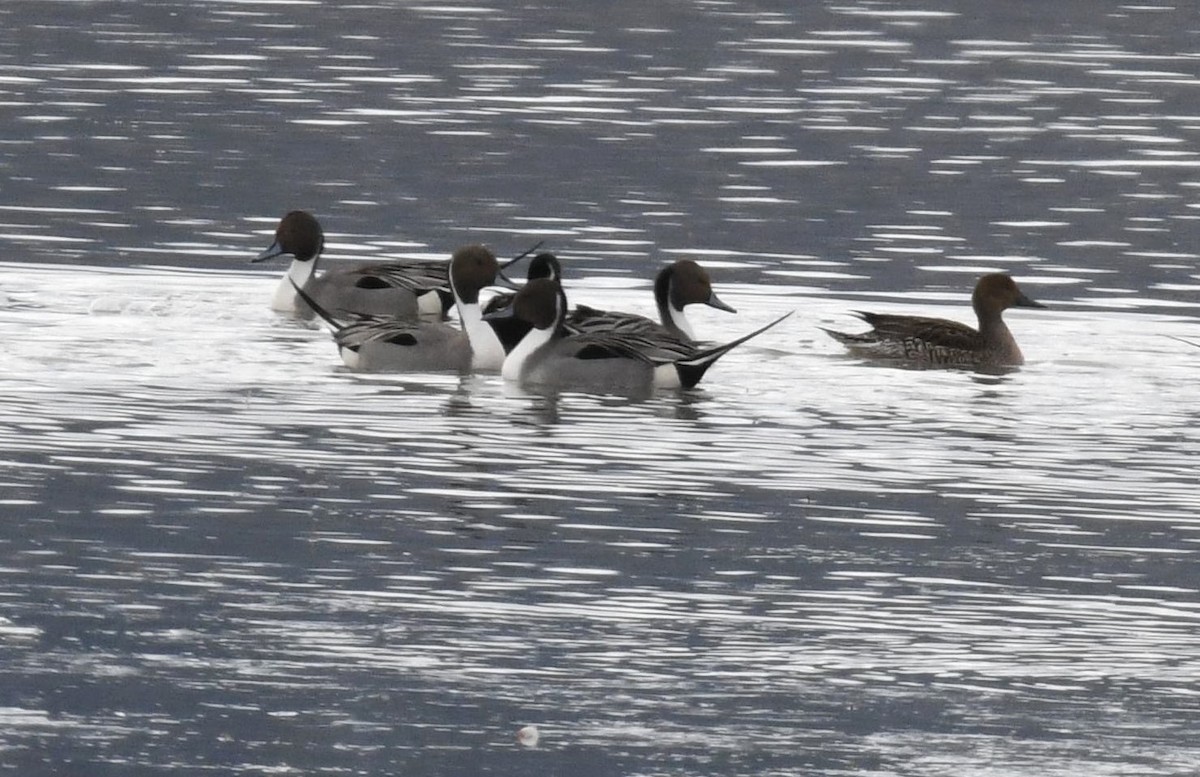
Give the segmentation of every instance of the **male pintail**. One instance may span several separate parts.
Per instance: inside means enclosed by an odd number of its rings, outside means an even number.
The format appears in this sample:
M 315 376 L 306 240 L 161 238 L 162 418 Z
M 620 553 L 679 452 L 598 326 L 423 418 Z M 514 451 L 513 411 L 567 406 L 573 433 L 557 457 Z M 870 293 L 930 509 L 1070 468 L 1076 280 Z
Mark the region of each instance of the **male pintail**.
M 510 349 L 500 372 L 505 379 L 557 389 L 580 389 L 605 393 L 641 394 L 655 387 L 693 388 L 717 360 L 732 349 L 774 326 L 791 314 L 786 314 L 765 326 L 731 342 L 712 347 L 702 347 L 673 334 L 659 335 L 616 328 L 571 333 L 566 326 L 567 300 L 559 282 L 547 279 L 536 279 L 527 283 L 517 294 L 509 308 L 486 315 L 485 320 L 494 324 L 514 319 L 525 322 L 530 330 L 517 342 L 505 342 Z
M 406 260 L 346 264 L 317 275 L 318 261 L 324 245 L 323 231 L 317 219 L 305 211 L 296 210 L 287 213 L 279 223 L 273 244 L 251 261 L 258 262 L 289 254 L 293 260 L 272 299 L 272 309 L 306 318 L 312 318 L 313 309 L 299 298 L 294 287 L 302 289 L 324 309 L 349 313 L 406 317 L 424 315 L 441 318 L 453 304 L 445 262 Z
M 500 370 L 505 357 L 505 351 L 493 327 L 483 321 L 479 298 L 480 291 L 494 283 L 501 269 L 494 254 L 483 245 L 469 245 L 455 251 L 449 263 L 448 277 L 462 327 L 458 329 L 440 321 L 422 321 L 391 316 L 380 316 L 330 311 L 298 284 L 294 286 L 301 299 L 332 327 L 341 356 L 348 367 L 361 371 L 441 371 Z
M 580 330 L 623 328 L 644 329 L 651 332 L 663 329 L 691 341 L 697 340 L 685 312 L 686 305 L 701 304 L 735 314 L 735 309 L 721 300 L 712 289 L 710 276 L 704 268 L 692 259 L 681 259 L 662 268 L 655 277 L 654 292 L 660 323 L 636 314 L 598 310 L 579 304 L 567 319 L 568 326 Z

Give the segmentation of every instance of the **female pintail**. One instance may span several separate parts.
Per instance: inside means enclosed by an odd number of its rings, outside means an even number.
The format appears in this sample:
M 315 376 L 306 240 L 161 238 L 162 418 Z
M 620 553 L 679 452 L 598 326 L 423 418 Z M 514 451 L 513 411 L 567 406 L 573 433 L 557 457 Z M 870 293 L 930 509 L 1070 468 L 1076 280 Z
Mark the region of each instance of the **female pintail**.
M 1023 365 L 1023 355 L 1002 317 L 1003 311 L 1011 307 L 1045 308 L 1045 306 L 1027 297 L 1008 274 L 994 273 L 979 278 L 972 296 L 972 304 L 980 325 L 977 330 L 960 323 L 943 319 L 859 312 L 855 313 L 873 327 L 870 331 L 855 334 L 824 330 L 855 353 L 871 357 L 902 361 L 918 367 L 970 367 L 984 369 Z
M 615 328 L 578 332 L 570 332 L 566 325 L 567 302 L 560 283 L 547 279 L 537 279 L 526 284 L 517 294 L 509 308 L 486 315 L 485 322 L 498 323 L 514 318 L 526 323 L 530 330 L 516 343 L 506 343 L 511 348 L 500 372 L 505 379 L 557 389 L 571 388 L 610 393 L 640 394 L 656 387 L 693 388 L 712 365 L 724 354 L 782 321 L 789 313 L 753 332 L 729 343 L 709 348 L 702 348 L 678 336 L 661 336 Z

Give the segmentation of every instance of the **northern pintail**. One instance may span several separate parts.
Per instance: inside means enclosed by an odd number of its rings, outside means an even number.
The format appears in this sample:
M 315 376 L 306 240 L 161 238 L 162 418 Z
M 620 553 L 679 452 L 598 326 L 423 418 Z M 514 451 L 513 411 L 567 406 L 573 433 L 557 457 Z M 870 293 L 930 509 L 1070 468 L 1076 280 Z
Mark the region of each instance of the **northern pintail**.
M 701 304 L 735 314 L 735 309 L 721 300 L 712 289 L 710 276 L 704 268 L 692 259 L 681 259 L 662 268 L 655 277 L 654 294 L 661 324 L 643 316 L 629 313 L 598 310 L 579 304 L 568 318 L 568 327 L 586 331 L 598 329 L 622 328 L 656 333 L 664 329 L 689 341 L 695 341 L 696 337 L 685 312 L 686 305 Z
M 344 362 L 350 368 L 361 371 L 439 371 L 500 370 L 505 357 L 505 351 L 493 327 L 483 321 L 479 299 L 480 291 L 494 283 L 501 269 L 494 254 L 483 245 L 469 245 L 456 250 L 449 262 L 448 277 L 462 328 L 456 328 L 440 321 L 421 321 L 394 317 L 353 314 L 348 317 L 330 311 L 297 284 L 295 288 L 305 303 L 311 306 L 334 329 L 334 338 Z M 509 336 L 519 337 L 523 330 Z
M 535 255 L 530 259 L 527 274 L 527 282 L 539 279 L 549 279 L 555 281 L 561 281 L 562 275 L 561 265 L 555 254 L 548 252 L 542 252 Z M 501 310 L 510 306 L 515 296 L 515 291 L 494 294 L 488 301 L 483 310 L 485 315 Z M 504 265 L 506 267 L 522 258 L 524 254 Z
M 317 275 L 318 261 L 324 246 L 323 231 L 317 219 L 306 211 L 297 210 L 287 213 L 279 223 L 273 244 L 251 261 L 258 262 L 284 255 L 292 255 L 292 262 L 276 290 L 271 305 L 274 310 L 311 318 L 314 310 L 299 298 L 294 287 L 300 287 L 326 311 L 406 317 L 421 315 L 442 317 L 453 303 L 444 262 L 409 260 L 346 264 Z
M 1045 306 L 1027 297 L 1008 274 L 992 273 L 981 277 L 975 287 L 971 301 L 979 323 L 978 330 L 957 322 L 944 319 L 860 312 L 855 313 L 874 328 L 858 335 L 825 329 L 826 332 L 855 352 L 866 356 L 903 361 L 919 367 L 960 367 L 993 368 L 1023 365 L 1023 355 L 1002 317 L 1003 311 L 1011 307 L 1045 308 Z
M 516 295 L 510 308 L 486 315 L 484 320 L 495 325 L 515 318 L 531 327 L 518 342 L 506 341 L 509 352 L 500 371 L 505 379 L 557 389 L 571 388 L 611 393 L 640 394 L 652 388 L 693 388 L 721 356 L 787 318 L 790 313 L 730 343 L 704 348 L 673 334 L 662 336 L 616 328 L 571 333 L 566 327 L 567 301 L 560 283 L 547 279 L 536 279 L 526 284 Z

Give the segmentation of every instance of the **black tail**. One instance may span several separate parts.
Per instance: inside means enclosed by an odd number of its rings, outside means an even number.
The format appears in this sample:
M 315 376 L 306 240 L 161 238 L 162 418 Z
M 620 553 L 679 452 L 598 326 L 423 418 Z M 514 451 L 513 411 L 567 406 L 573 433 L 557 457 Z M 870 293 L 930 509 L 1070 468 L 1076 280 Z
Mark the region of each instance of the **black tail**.
M 511 259 L 506 261 L 500 265 L 502 269 L 506 269 L 511 265 L 532 254 L 544 244 L 544 241 L 539 241 L 533 245 L 533 246 Z
M 787 313 L 764 326 L 752 332 L 730 342 L 699 351 L 687 359 L 675 362 L 682 388 L 689 389 L 694 387 L 701 380 L 708 369 L 721 357 L 738 346 L 770 329 L 792 315 L 794 311 Z
M 332 328 L 335 334 L 344 328 L 346 324 L 335 319 L 333 315 L 319 304 L 314 298 L 305 291 L 290 278 L 289 280 L 300 297 L 310 308 Z

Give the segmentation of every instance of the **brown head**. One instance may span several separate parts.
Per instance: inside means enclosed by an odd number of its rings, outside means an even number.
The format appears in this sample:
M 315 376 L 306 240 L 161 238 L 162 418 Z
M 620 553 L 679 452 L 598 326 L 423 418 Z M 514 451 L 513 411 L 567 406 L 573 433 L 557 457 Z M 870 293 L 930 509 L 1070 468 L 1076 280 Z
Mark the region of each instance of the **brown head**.
M 538 329 L 545 329 L 557 325 L 565 315 L 566 305 L 565 296 L 558 282 L 550 279 L 536 279 L 526 283 L 516 295 L 512 305 L 512 316 L 533 326 Z
M 688 304 L 705 304 L 712 307 L 730 312 L 737 311 L 719 299 L 712 289 L 711 281 L 708 272 L 696 262 L 690 259 L 681 259 L 663 268 L 655 279 L 655 295 L 660 305 L 666 300 L 674 310 L 681 310 Z
M 450 260 L 449 269 L 450 284 L 456 295 L 463 303 L 470 304 L 478 303 L 479 293 L 482 289 L 493 284 L 499 271 L 499 264 L 493 252 L 483 245 L 474 244 L 461 247 L 454 252 Z
M 977 283 L 972 296 L 972 305 L 979 319 L 997 317 L 1005 310 L 1011 307 L 1045 308 L 1046 306 L 1033 300 L 1020 291 L 1016 283 L 1009 275 L 1002 273 L 983 275 Z
M 316 259 L 322 250 L 324 241 L 323 230 L 315 217 L 305 211 L 295 210 L 286 214 L 280 222 L 276 230 L 274 243 L 252 261 L 262 261 L 286 254 L 290 254 L 298 261 L 304 262 Z

